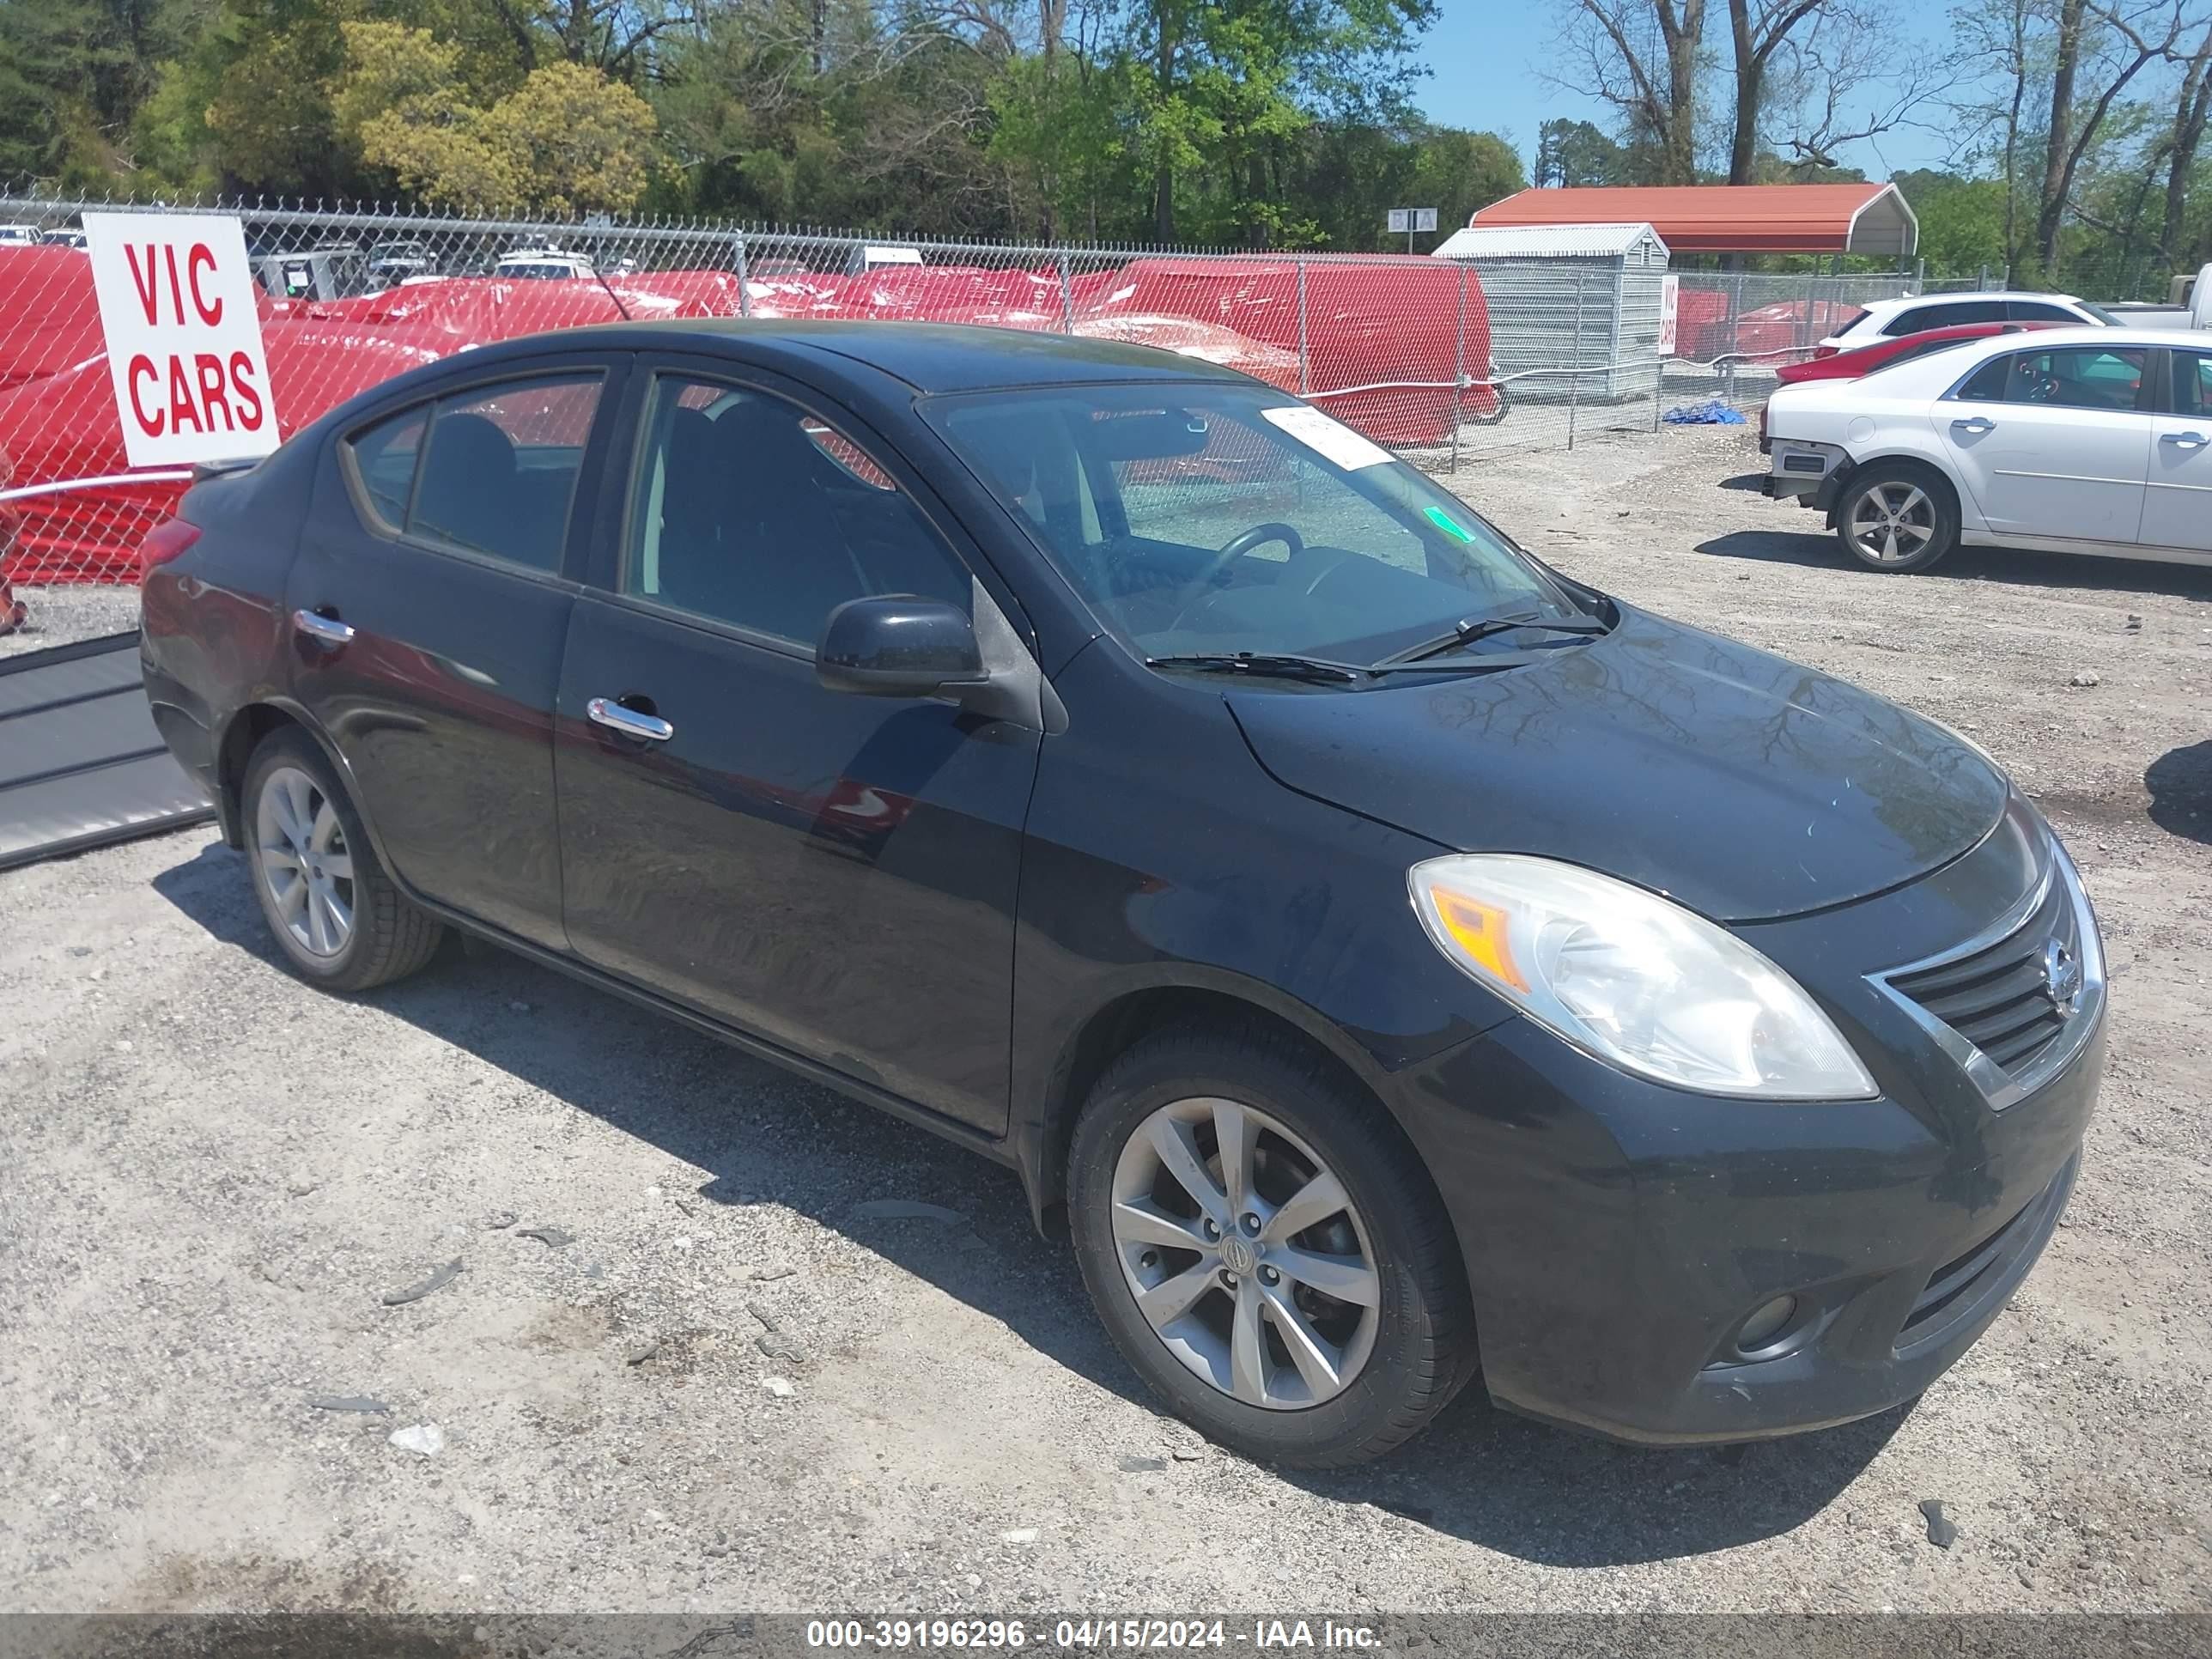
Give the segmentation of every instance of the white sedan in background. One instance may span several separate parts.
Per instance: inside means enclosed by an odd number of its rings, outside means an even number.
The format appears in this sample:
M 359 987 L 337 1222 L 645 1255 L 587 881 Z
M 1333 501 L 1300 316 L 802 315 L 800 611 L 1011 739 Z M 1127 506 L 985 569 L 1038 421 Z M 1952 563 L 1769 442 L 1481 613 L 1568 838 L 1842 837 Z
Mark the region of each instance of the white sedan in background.
M 1924 570 L 1960 544 L 2212 564 L 2212 333 L 2090 327 L 1991 337 L 1884 368 L 1856 380 L 1810 381 L 1779 387 L 1767 406 L 1772 453 L 1764 493 L 1823 512 L 1846 552 L 1865 567 L 1890 574 Z

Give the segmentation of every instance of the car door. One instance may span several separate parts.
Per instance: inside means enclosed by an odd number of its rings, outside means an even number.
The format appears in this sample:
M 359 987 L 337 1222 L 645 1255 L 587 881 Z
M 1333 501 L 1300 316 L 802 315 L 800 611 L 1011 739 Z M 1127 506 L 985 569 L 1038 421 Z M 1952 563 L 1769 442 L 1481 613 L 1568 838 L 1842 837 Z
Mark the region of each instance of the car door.
M 2212 552 L 2212 350 L 2174 350 L 2170 353 L 2170 390 L 2164 402 L 2167 411 L 2155 416 L 2141 543 L 2145 545 Z
M 543 946 L 564 946 L 552 762 L 553 702 L 576 591 L 564 562 L 580 489 L 607 430 L 617 359 L 569 354 L 489 374 L 350 430 L 332 447 L 287 586 L 295 638 L 291 690 L 338 748 L 392 868 L 421 894 Z
M 640 381 L 627 496 L 602 508 L 592 587 L 577 604 L 562 673 L 557 767 L 567 931 L 577 953 L 604 968 L 841 1072 L 997 1134 L 1006 1127 L 1016 889 L 1040 734 L 940 700 L 876 698 L 828 690 L 816 678 L 812 649 L 831 609 L 864 594 L 915 593 L 1008 616 L 1012 600 L 978 584 L 979 561 L 903 462 L 789 382 L 670 359 Z
M 1984 362 L 1934 405 L 1933 418 L 1984 522 L 1994 534 L 2133 544 L 2142 522 L 2152 438 L 2148 349 L 2119 344 L 2032 347 L 2000 354 Z

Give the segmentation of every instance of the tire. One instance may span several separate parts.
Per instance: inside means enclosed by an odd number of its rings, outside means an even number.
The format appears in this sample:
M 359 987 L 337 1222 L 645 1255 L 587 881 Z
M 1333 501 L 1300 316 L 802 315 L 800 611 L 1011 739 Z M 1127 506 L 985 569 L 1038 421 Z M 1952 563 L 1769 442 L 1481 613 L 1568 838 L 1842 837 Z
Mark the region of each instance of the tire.
M 1926 570 L 1943 557 L 1958 544 L 1959 511 L 1950 486 L 1930 470 L 1905 463 L 1876 463 L 1855 474 L 1844 487 L 1835 507 L 1836 535 L 1844 551 L 1862 567 L 1884 574 L 1900 574 Z M 1884 547 L 1895 549 L 1894 557 L 1882 552 Z
M 1071 1229 L 1085 1285 L 1115 1346 L 1169 1409 L 1218 1443 L 1255 1460 L 1294 1468 L 1340 1468 L 1376 1457 L 1423 1430 L 1476 1370 L 1472 1313 L 1458 1244 L 1429 1177 L 1395 1122 L 1318 1057 L 1269 1032 L 1179 1029 L 1144 1040 L 1114 1061 L 1091 1092 L 1077 1124 L 1067 1170 Z M 1157 1123 L 1204 1162 L 1182 1167 L 1210 1182 L 1214 1214 L 1238 1237 L 1207 1243 L 1208 1215 L 1158 1152 Z M 1258 1198 L 1232 1207 L 1221 1180 L 1223 1126 L 1242 1124 Z M 1315 1344 L 1300 1346 L 1315 1367 L 1297 1363 L 1279 1310 L 1285 1305 Z M 1344 1204 L 1315 1197 L 1314 1175 L 1335 1177 Z M 1187 1302 L 1188 1311 L 1156 1321 L 1139 1305 L 1140 1291 L 1160 1313 Z M 1261 1235 L 1252 1238 L 1238 1216 L 1267 1211 Z M 1247 1308 L 1251 1322 L 1240 1364 L 1237 1335 Z M 1321 1294 L 1308 1273 L 1346 1295 Z M 1277 1236 L 1277 1212 L 1294 1231 Z
M 392 981 L 416 972 L 431 958 L 443 938 L 441 925 L 404 897 L 382 870 L 357 813 L 322 751 L 305 732 L 294 728 L 269 734 L 250 757 L 241 794 L 241 823 L 253 889 L 273 937 L 293 971 L 311 983 L 331 991 L 358 992 Z

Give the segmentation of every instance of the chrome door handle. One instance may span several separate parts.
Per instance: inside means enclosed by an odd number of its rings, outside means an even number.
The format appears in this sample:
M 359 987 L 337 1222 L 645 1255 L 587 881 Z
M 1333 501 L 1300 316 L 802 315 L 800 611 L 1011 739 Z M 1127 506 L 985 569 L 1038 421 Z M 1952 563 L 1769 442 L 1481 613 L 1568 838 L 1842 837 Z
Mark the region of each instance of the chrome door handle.
M 356 631 L 352 626 L 334 617 L 325 616 L 307 609 L 298 609 L 293 614 L 292 622 L 296 631 L 320 643 L 341 647 L 355 639 Z
M 2162 434 L 2160 441 L 2164 444 L 2184 449 L 2196 449 L 2203 447 L 2208 441 L 2202 434 L 2193 431 L 2180 433 Z
M 1975 435 L 1978 435 L 1994 430 L 1995 422 L 1984 417 L 1977 416 L 1954 420 L 1951 423 L 1953 430 Z
M 665 743 L 674 736 L 675 728 L 672 723 L 657 716 L 632 710 L 611 699 L 595 696 L 587 702 L 586 712 L 590 720 L 628 738 Z

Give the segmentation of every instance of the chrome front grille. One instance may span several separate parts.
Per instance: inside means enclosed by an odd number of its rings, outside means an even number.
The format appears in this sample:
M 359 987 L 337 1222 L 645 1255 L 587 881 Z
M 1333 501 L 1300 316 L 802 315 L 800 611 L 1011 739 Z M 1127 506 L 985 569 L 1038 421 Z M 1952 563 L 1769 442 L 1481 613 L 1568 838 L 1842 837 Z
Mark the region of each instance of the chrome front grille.
M 2079 975 L 2079 932 L 2063 883 L 2051 881 L 2042 903 L 2012 933 L 1979 951 L 1937 966 L 1890 975 L 1890 986 L 1962 1037 L 2009 1073 L 2027 1065 L 2067 1028 L 2071 1003 L 2077 1000 L 2079 985 L 2053 987 L 2054 973 L 2063 976 L 2069 965 Z M 2062 998 L 2062 988 L 2076 993 Z
M 1894 999 L 1966 1072 L 1994 1109 L 2007 1107 L 2042 1085 L 2082 1049 L 2102 1018 L 2106 969 L 2094 918 L 2071 862 L 2053 842 L 2047 868 L 2038 884 L 1984 933 L 1944 953 L 1871 976 L 1874 984 Z

